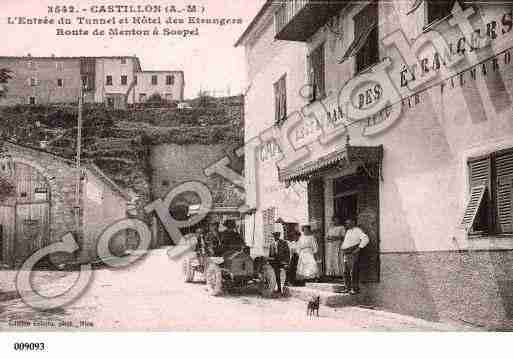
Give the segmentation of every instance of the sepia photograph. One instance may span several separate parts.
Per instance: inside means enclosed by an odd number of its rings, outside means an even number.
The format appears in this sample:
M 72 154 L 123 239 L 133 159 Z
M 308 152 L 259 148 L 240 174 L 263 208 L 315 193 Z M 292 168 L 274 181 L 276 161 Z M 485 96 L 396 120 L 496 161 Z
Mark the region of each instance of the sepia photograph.
M 0 332 L 33 339 L 9 340 L 10 353 L 48 351 L 47 335 L 118 333 L 161 332 L 232 333 L 339 333 L 402 333 L 453 333 L 513 332 L 513 3 L 509 0 L 207 0 L 187 1 L 89 0 L 2 0 L 0 64 Z

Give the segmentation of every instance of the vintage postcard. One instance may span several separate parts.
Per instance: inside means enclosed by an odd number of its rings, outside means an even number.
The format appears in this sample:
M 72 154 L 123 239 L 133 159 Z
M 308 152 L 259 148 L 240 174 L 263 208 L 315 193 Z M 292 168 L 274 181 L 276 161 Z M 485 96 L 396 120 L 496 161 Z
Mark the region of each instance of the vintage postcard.
M 513 5 L 512 1 L 430 0 L 207 0 L 189 1 L 87 0 L 2 0 L 0 66 L 0 328 L 1 332 L 256 331 L 426 331 L 513 331 Z M 15 342 L 15 351 L 44 351 L 44 342 Z

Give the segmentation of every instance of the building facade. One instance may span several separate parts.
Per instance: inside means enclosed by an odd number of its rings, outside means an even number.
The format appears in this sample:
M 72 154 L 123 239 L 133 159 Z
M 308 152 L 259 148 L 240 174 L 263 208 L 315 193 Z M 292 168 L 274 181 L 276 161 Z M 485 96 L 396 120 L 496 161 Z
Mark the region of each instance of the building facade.
M 127 216 L 128 195 L 98 169 L 95 165 L 90 164 L 84 165 L 80 183 L 80 192 L 77 202 L 77 189 L 78 175 L 74 162 L 47 152 L 18 144 L 4 141 L 2 145 L 2 155 L 0 163 L 0 169 L 2 181 L 2 195 L 0 201 L 0 263 L 12 267 L 18 267 L 29 257 L 38 250 L 61 240 L 66 233 L 73 233 L 80 249 L 71 255 L 61 254 L 52 257 L 57 262 L 90 262 L 98 260 L 97 241 L 100 235 L 110 224 Z M 126 244 L 124 238 L 117 236 L 110 244 L 113 252 L 120 252 Z M 80 214 L 77 218 L 77 208 L 80 208 Z
M 326 258 L 333 255 L 323 239 L 334 215 L 342 219 L 354 218 L 371 239 L 370 243 L 362 253 L 361 270 L 365 286 L 359 299 L 362 303 L 435 320 L 452 320 L 493 327 L 511 327 L 513 317 L 513 182 L 512 62 L 513 40 L 511 4 L 501 3 L 438 2 L 425 0 L 352 2 L 350 1 L 297 1 L 280 3 L 268 1 L 236 44 L 245 47 L 249 88 L 246 98 L 246 187 L 248 205 L 257 210 L 245 226 L 257 229 L 252 251 L 264 255 L 268 249 L 268 226 L 280 217 L 286 222 L 312 222 L 321 251 L 319 257 L 327 277 Z
M 134 74 L 135 85 L 131 94 L 132 98 L 132 103 L 143 103 L 149 99 L 153 95 L 158 94 L 163 100 L 170 101 L 182 101 L 184 97 L 184 76 L 182 71 L 141 71 Z
M 85 102 L 105 103 L 116 108 L 129 104 L 145 102 L 152 94 L 158 93 L 162 98 L 182 102 L 185 83 L 183 71 L 143 71 L 139 60 L 136 56 L 120 57 L 0 57 L 0 68 L 6 68 L 12 71 L 12 78 L 6 86 L 8 90 L 6 96 L 0 100 L 0 105 L 66 103 L 76 102 L 79 95 L 80 85 L 83 84 Z

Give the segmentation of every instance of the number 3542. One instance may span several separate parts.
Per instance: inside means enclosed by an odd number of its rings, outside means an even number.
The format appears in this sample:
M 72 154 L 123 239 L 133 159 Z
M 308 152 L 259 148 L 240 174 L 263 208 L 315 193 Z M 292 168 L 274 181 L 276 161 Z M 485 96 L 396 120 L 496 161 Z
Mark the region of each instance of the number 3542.
M 36 343 L 16 342 L 18 343 L 14 343 L 14 350 L 17 351 L 44 351 L 46 348 L 45 343 L 39 342 L 41 343 Z

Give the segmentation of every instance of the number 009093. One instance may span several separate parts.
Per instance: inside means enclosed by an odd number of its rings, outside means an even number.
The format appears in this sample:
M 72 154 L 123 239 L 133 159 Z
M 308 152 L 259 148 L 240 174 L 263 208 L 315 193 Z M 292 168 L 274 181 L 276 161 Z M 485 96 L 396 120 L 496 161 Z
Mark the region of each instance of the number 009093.
M 46 348 L 45 343 L 42 342 L 36 343 L 20 342 L 16 342 L 15 344 L 14 342 L 14 350 L 17 351 L 44 351 Z

